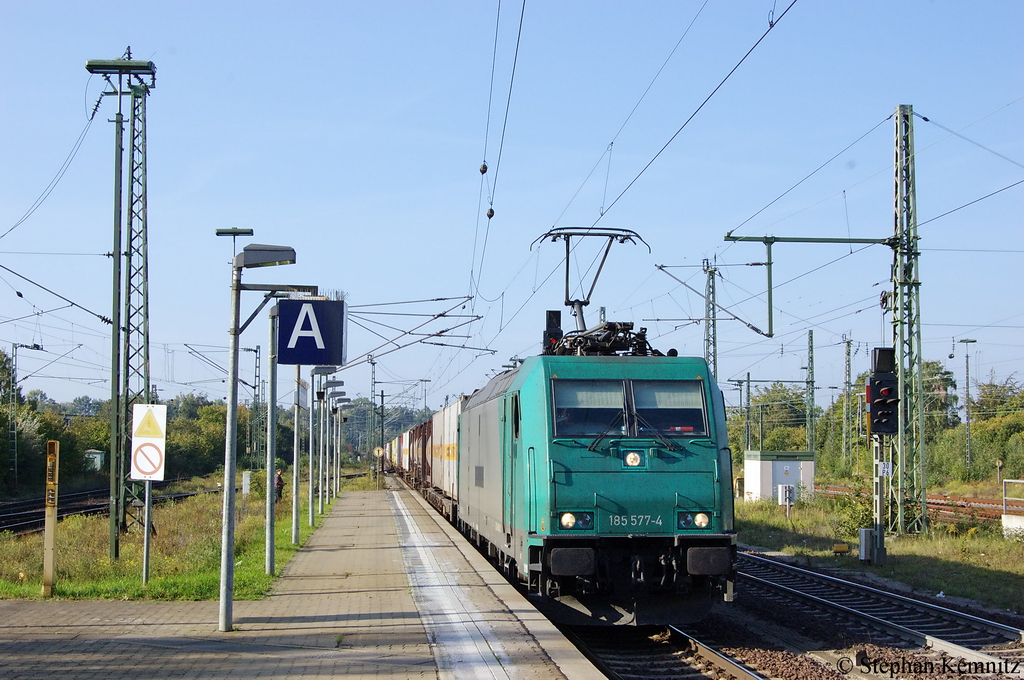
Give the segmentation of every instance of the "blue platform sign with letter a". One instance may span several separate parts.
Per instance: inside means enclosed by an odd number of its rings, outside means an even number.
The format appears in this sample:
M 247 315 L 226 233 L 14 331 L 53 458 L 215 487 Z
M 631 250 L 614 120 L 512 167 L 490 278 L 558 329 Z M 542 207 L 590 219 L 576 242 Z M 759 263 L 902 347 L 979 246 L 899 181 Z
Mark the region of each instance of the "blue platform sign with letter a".
M 346 363 L 346 346 L 345 327 L 346 313 L 344 301 L 283 299 L 278 302 L 279 325 L 278 336 L 278 363 L 315 366 L 322 365 L 340 366 Z

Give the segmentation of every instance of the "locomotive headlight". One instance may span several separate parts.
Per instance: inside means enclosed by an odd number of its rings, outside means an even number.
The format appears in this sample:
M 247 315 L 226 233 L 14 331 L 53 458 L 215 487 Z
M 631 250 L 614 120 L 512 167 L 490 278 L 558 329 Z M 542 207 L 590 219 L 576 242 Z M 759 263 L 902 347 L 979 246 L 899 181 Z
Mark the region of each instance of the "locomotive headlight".
M 680 512 L 678 515 L 677 525 L 678 529 L 692 529 L 694 528 L 703 529 L 708 527 L 710 523 L 710 518 L 708 514 L 701 512 L 697 513 L 687 512 Z
M 565 512 L 560 515 L 559 521 L 563 529 L 588 530 L 594 527 L 594 512 L 581 512 L 579 513 Z
M 642 462 L 642 458 L 639 452 L 635 451 L 629 451 L 626 455 L 624 460 L 626 467 L 636 467 L 640 466 Z

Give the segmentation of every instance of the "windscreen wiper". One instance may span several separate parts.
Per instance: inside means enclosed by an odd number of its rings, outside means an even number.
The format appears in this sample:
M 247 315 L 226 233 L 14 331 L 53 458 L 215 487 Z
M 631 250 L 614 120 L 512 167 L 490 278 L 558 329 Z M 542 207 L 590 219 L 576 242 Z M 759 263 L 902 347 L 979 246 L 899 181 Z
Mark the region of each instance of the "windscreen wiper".
M 636 410 L 632 410 L 630 415 L 634 418 L 638 425 L 642 426 L 651 431 L 658 440 L 670 451 L 675 451 L 676 445 L 662 434 L 658 429 L 651 426 L 650 423 L 640 416 Z
M 620 410 L 616 416 L 593 441 L 588 448 L 589 451 L 594 451 L 601 440 L 607 436 L 615 425 L 619 422 L 619 420 L 624 418 L 624 412 Z

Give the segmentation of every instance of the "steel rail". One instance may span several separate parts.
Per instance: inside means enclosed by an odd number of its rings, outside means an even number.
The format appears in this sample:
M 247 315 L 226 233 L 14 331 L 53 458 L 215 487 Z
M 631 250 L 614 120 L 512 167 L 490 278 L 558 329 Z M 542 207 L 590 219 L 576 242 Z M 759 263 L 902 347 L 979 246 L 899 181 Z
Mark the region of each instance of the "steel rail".
M 840 579 L 829 575 L 811 571 L 796 566 L 783 563 L 758 555 L 743 553 L 737 556 L 741 559 L 754 561 L 783 572 L 799 575 L 810 580 L 828 583 L 852 591 L 866 594 L 880 599 L 899 602 L 918 611 L 925 610 L 959 622 L 964 622 L 990 633 L 1008 637 L 1007 641 L 1024 641 L 1024 630 L 969 614 L 869 586 Z
M 740 576 L 766 589 L 781 592 L 794 598 L 806 601 L 819 608 L 829 609 L 853 619 L 865 622 L 876 628 L 923 647 L 928 647 L 971 662 L 999 664 L 1005 660 L 907 627 L 817 596 L 742 572 L 737 572 Z
M 20 535 L 27 535 L 42 532 L 42 525 L 43 507 L 35 510 L 0 515 L 0 532 L 10 532 Z M 109 511 L 109 503 L 105 500 L 89 504 L 81 504 L 77 507 L 63 508 L 58 507 L 58 521 L 77 515 L 107 515 Z M 220 493 L 221 489 L 213 489 L 194 492 L 184 492 L 168 494 L 154 495 L 153 502 L 159 502 L 173 501 L 194 496 L 212 493 Z M 19 516 L 30 516 L 22 521 L 7 523 L 5 519 L 18 517 Z
M 738 680 L 765 680 L 765 676 L 761 675 L 739 662 L 725 655 L 674 626 L 668 626 L 674 636 L 680 636 L 685 638 L 685 644 L 689 647 L 693 655 L 714 665 L 717 669 Z

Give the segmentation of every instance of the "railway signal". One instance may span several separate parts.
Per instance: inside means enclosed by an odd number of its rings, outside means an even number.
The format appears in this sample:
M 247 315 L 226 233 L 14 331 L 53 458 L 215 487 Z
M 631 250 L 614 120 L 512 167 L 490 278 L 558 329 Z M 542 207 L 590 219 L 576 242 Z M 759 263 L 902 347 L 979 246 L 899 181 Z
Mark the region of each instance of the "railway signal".
M 898 392 L 898 383 L 895 375 L 891 373 L 872 373 L 867 384 L 867 397 L 869 408 L 870 431 L 874 434 L 894 434 L 898 432 L 898 416 L 897 409 L 899 401 Z

